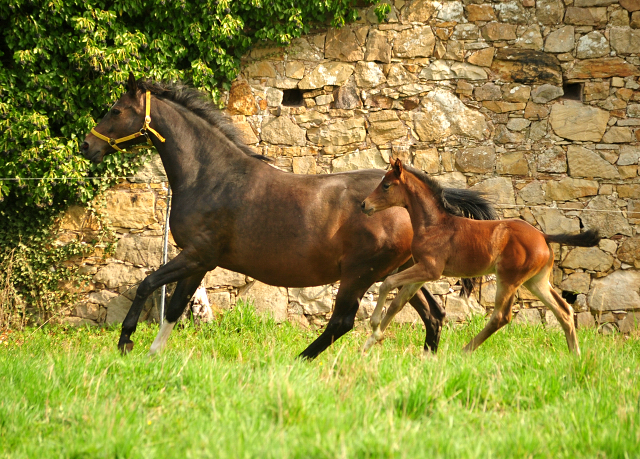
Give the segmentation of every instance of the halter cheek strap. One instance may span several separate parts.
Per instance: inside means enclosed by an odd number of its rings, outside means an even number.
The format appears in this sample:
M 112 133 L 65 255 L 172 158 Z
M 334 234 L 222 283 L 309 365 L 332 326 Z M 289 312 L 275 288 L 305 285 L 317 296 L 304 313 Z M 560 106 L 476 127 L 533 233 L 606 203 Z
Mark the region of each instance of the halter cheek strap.
M 106 141 L 111 147 L 118 151 L 124 152 L 125 151 L 116 144 L 123 143 L 145 135 L 149 146 L 154 146 L 148 134 L 150 132 L 154 134 L 160 142 L 165 143 L 165 138 L 160 135 L 157 131 L 150 127 L 151 120 L 150 109 L 151 93 L 146 90 L 145 98 L 146 102 L 145 107 L 145 116 L 144 123 L 141 129 L 137 132 L 128 136 L 117 139 L 107 137 L 99 133 L 93 127 L 90 132 L 95 136 L 102 140 Z M 140 149 L 145 147 L 136 147 Z

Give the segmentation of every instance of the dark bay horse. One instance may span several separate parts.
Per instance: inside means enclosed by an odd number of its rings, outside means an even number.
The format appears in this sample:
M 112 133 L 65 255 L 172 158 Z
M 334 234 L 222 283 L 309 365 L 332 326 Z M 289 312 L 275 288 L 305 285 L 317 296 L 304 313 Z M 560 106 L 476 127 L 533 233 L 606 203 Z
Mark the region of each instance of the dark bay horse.
M 166 319 L 151 348 L 152 353 L 160 351 L 165 345 L 171 331 L 206 272 L 218 266 L 245 274 L 268 284 L 289 287 L 316 286 L 341 281 L 333 313 L 324 331 L 300 356 L 313 359 L 353 326 L 360 300 L 371 285 L 411 260 L 412 227 L 405 209 L 391 209 L 371 219 L 360 213 L 360 203 L 382 178 L 384 171 L 369 170 L 323 175 L 298 175 L 281 171 L 269 165 L 239 140 L 235 131 L 202 93 L 188 87 L 138 80 L 130 73 L 127 91 L 86 138 L 81 147 L 83 156 L 98 163 L 106 154 L 147 141 L 153 143 L 159 153 L 173 192 L 170 225 L 175 242 L 182 250 L 176 257 L 143 280 L 123 324 L 118 346 L 123 353 L 132 348 L 131 336 L 134 332 L 145 300 L 158 287 L 175 281 L 177 285 L 166 311 Z M 424 288 L 411 300 L 426 326 L 425 346 L 436 352 L 444 312 L 429 292 Z M 464 213 L 477 218 L 495 218 L 494 208 L 479 194 L 465 190 L 445 189 L 444 195 Z
M 453 277 L 476 277 L 488 274 L 496 274 L 497 286 L 494 312 L 483 330 L 464 347 L 465 351 L 473 351 L 498 329 L 511 321 L 512 307 L 517 288 L 523 284 L 553 312 L 564 330 L 569 349 L 579 356 L 580 352 L 575 332 L 572 309 L 550 285 L 549 278 L 553 265 L 554 257 L 550 242 L 586 247 L 596 246 L 600 240 L 597 230 L 591 230 L 575 235 L 568 234 L 546 235 L 523 220 L 477 221 L 453 215 L 438 183 L 425 173 L 410 167 L 403 167 L 401 160 L 391 160 L 392 169 L 386 173 L 381 183 L 362 203 L 362 211 L 370 215 L 396 206 L 408 209 L 414 233 L 411 246 L 415 264 L 404 271 L 387 277 L 380 288 L 379 299 L 371 318 L 372 332 L 364 347 L 364 352 L 382 338 L 383 331 L 412 295 L 427 281 L 437 280 L 442 275 Z M 382 310 L 389 291 L 398 286 L 403 287 L 381 321 Z

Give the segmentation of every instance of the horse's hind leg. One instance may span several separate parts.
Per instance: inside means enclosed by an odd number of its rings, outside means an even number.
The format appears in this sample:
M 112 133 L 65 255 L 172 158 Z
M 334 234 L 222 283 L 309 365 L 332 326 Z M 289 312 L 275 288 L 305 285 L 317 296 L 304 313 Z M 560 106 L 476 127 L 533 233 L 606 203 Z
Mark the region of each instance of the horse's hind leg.
M 549 283 L 549 270 L 545 269 L 523 284 L 546 305 L 555 315 L 564 330 L 568 346 L 570 350 L 579 356 L 580 352 L 573 319 L 573 310 L 558 293 L 554 291 Z
M 334 310 L 330 319 L 323 333 L 302 352 L 299 357 L 305 359 L 314 359 L 335 341 L 353 328 L 355 319 L 359 306 L 360 300 L 373 282 L 373 280 L 358 276 L 356 279 L 341 279 L 340 287 L 335 302 Z
M 476 349 L 494 333 L 502 327 L 510 322 L 512 315 L 512 307 L 515 297 L 516 291 L 520 284 L 505 283 L 498 277 L 496 298 L 494 311 L 485 327 L 462 349 L 470 353 Z
M 162 351 L 166 345 L 168 338 L 176 323 L 184 311 L 189 301 L 202 281 L 205 273 L 199 273 L 182 280 L 177 283 L 176 288 L 172 296 L 165 314 L 166 320 L 164 320 L 156 337 L 150 348 L 149 354 L 153 355 Z
M 118 343 L 118 347 L 123 354 L 129 351 L 133 348 L 133 343 L 130 338 L 137 328 L 137 323 L 144 304 L 149 295 L 159 287 L 168 283 L 179 281 L 200 272 L 207 272 L 197 262 L 189 258 L 186 250 L 184 250 L 173 259 L 145 278 L 139 285 L 133 302 L 123 322 L 121 335 Z
M 426 332 L 424 348 L 424 352 L 431 352 L 435 354 L 438 349 L 443 323 L 446 316 L 446 312 L 429 291 L 425 287 L 421 287 L 409 301 L 420 316 L 425 326 Z

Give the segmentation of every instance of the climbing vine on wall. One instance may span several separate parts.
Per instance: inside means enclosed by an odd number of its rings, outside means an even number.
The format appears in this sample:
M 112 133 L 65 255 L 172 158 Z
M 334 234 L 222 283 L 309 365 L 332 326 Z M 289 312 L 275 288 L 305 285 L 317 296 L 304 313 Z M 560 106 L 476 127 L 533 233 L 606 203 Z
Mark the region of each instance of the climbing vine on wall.
M 214 100 L 220 100 L 221 90 L 228 89 L 239 70 L 241 56 L 254 46 L 270 40 L 285 45 L 317 24 L 340 26 L 357 18 L 357 7 L 372 4 L 378 0 L 114 0 L 0 0 L 0 179 L 0 274 L 1 300 L 10 298 L 21 298 L 21 303 L 39 307 L 40 312 L 55 308 L 62 298 L 56 294 L 59 284 L 73 277 L 73 273 L 60 265 L 65 259 L 91 251 L 90 244 L 80 241 L 54 245 L 52 228 L 61 212 L 71 203 L 87 203 L 119 177 L 131 175 L 143 161 L 143 156 L 109 155 L 101 165 L 93 165 L 77 154 L 79 143 L 121 93 L 129 71 L 136 75 L 165 80 L 181 80 L 208 92 Z M 379 14 L 384 15 L 384 4 L 380 4 Z

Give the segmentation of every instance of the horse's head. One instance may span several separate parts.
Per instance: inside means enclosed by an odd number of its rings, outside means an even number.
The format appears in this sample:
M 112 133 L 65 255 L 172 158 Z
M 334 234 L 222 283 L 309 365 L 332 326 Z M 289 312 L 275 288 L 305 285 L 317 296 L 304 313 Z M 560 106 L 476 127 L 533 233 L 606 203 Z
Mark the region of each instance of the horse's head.
M 401 186 L 404 176 L 404 170 L 400 159 L 395 160 L 391 157 L 391 169 L 385 175 L 382 181 L 378 186 L 361 204 L 361 208 L 363 212 L 370 216 L 374 213 L 394 206 L 399 206 L 404 207 L 404 196 L 401 190 Z
M 145 95 L 138 87 L 134 75 L 130 72 L 127 85 L 127 92 L 121 96 L 95 128 L 86 137 L 80 148 L 84 157 L 96 163 L 101 162 L 105 155 L 117 150 L 138 144 L 146 140 L 146 135 L 139 135 L 127 140 L 123 139 L 140 132 L 145 123 Z

